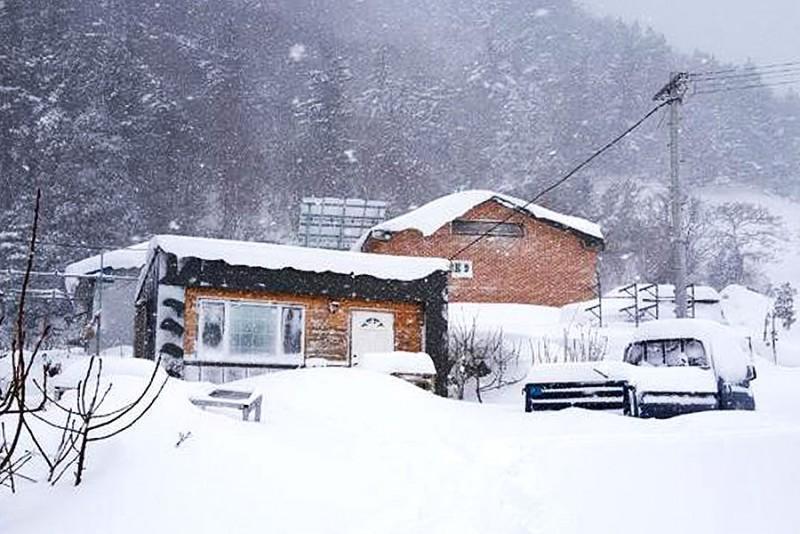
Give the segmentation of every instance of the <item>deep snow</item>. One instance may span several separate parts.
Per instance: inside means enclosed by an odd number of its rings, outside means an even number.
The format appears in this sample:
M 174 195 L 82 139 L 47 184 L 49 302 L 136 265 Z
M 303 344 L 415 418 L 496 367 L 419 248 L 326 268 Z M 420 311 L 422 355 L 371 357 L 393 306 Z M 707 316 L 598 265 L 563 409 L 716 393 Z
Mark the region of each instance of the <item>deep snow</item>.
M 759 357 L 755 412 L 708 412 L 664 420 L 641 420 L 575 409 L 552 413 L 524 414 L 520 383 L 484 396 L 488 405 L 437 398 L 396 378 L 367 370 L 320 368 L 281 372 L 240 381 L 234 387 L 253 389 L 265 395 L 262 423 L 241 422 L 236 412 L 202 411 L 188 400 L 210 386 L 171 380 L 151 413 L 121 437 L 93 446 L 83 486 L 24 484 L 18 496 L 0 495 L 0 530 L 3 534 L 188 532 L 439 533 L 619 533 L 623 532 L 721 534 L 763 532 L 786 534 L 797 532 L 800 460 L 800 369 L 779 368 Z M 576 328 L 561 310 L 536 307 L 464 305 L 451 309 L 465 323 L 475 318 L 482 331 L 502 326 L 517 342 L 535 334 L 560 339 L 565 328 Z M 134 394 L 146 373 L 114 362 L 115 403 Z M 729 314 L 757 308 L 754 295 L 734 289 L 722 295 Z M 609 360 L 636 334 L 630 325 L 613 325 L 602 330 L 611 339 Z M 742 312 L 732 321 L 743 336 L 756 326 L 753 318 Z M 192 435 L 176 448 L 180 433 Z M 80 375 L 67 369 L 62 379 Z
M 764 389 L 783 382 L 780 394 L 765 396 L 763 411 L 752 413 L 705 413 L 663 421 L 646 421 L 578 410 L 549 414 L 524 414 L 521 405 L 478 405 L 437 398 L 395 378 L 371 372 L 329 368 L 290 371 L 244 380 L 236 385 L 253 387 L 266 395 L 262 424 L 240 422 L 232 415 L 202 411 L 188 403 L 188 396 L 207 386 L 172 380 L 153 411 L 122 438 L 96 445 L 82 487 L 27 485 L 18 496 L 0 496 L 0 533 L 280 532 L 445 532 L 462 533 L 705 532 L 793 532 L 798 520 L 796 481 L 800 479 L 800 419 L 786 404 L 800 408 L 800 374 L 761 365 Z M 114 379 L 130 393 L 137 388 L 131 376 Z M 191 432 L 191 437 L 176 448 L 179 432 Z

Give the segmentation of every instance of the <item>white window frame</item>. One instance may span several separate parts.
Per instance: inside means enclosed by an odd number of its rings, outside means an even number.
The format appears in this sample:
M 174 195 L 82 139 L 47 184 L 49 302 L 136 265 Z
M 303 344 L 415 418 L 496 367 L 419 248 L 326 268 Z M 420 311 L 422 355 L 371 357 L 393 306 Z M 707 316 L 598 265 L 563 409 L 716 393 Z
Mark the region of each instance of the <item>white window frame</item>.
M 473 264 L 471 260 L 452 260 L 450 263 L 450 272 L 452 277 L 455 278 L 469 279 L 474 277 Z M 455 269 L 457 265 L 463 266 L 460 270 Z M 462 268 L 466 266 L 466 269 Z
M 199 298 L 196 305 L 197 329 L 195 343 L 195 354 L 197 360 L 204 361 L 239 363 L 253 363 L 302 364 L 305 359 L 305 328 L 307 311 L 305 306 L 290 302 L 256 301 L 240 299 Z M 279 324 L 275 342 L 275 352 L 269 353 L 232 354 L 230 348 L 230 333 L 231 329 L 230 320 L 230 309 L 232 305 L 246 305 L 277 309 Z M 204 354 L 202 342 L 204 325 L 203 310 L 203 304 L 222 304 L 224 308 L 224 324 L 223 329 L 222 348 L 210 354 Z M 302 316 L 300 338 L 300 353 L 283 353 L 283 310 L 287 308 L 298 309 L 302 311 Z

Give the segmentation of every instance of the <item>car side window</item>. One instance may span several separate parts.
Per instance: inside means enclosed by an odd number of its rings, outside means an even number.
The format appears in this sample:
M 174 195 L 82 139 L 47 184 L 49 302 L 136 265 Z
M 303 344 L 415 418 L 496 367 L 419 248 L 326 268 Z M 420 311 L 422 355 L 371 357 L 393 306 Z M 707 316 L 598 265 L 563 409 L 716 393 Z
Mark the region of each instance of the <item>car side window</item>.
M 701 341 L 693 339 L 685 341 L 684 351 L 688 358 L 688 364 L 692 366 L 708 368 L 709 364 L 705 349 Z

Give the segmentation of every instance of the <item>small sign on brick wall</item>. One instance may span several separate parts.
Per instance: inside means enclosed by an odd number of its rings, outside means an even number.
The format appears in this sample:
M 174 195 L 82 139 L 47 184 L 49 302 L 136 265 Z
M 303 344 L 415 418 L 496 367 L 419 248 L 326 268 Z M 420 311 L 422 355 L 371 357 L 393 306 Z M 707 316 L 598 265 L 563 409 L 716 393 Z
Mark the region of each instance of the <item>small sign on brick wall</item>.
M 455 260 L 451 262 L 451 275 L 455 278 L 473 278 L 473 270 L 472 261 L 468 260 Z

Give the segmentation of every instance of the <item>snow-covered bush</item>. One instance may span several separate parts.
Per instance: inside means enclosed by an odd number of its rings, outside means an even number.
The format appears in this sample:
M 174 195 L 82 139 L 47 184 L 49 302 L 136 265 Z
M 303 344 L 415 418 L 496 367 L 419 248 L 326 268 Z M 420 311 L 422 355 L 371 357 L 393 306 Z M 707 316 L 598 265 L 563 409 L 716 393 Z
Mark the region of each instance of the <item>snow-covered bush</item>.
M 468 387 L 473 388 L 477 401 L 482 402 L 482 393 L 490 390 L 497 389 L 522 381 L 527 371 L 527 366 L 521 370 L 521 357 L 523 353 L 521 344 L 509 341 L 501 330 L 485 332 L 478 329 L 477 321 L 473 319 L 472 323 L 457 325 L 451 328 L 449 353 L 453 364 L 449 377 L 450 395 L 462 400 Z
M 558 341 L 552 338 L 545 337 L 530 341 L 530 349 L 533 364 L 564 363 L 599 361 L 604 359 L 608 349 L 608 338 L 600 333 L 599 329 L 586 325 L 578 325 L 574 329 L 570 328 L 564 330 L 562 339 Z
M 780 319 L 785 330 L 789 330 L 796 321 L 796 317 L 794 301 L 794 297 L 797 293 L 796 289 L 792 287 L 790 283 L 787 282 L 774 289 L 770 292 L 775 299 L 773 309 L 773 313 L 776 318 Z

